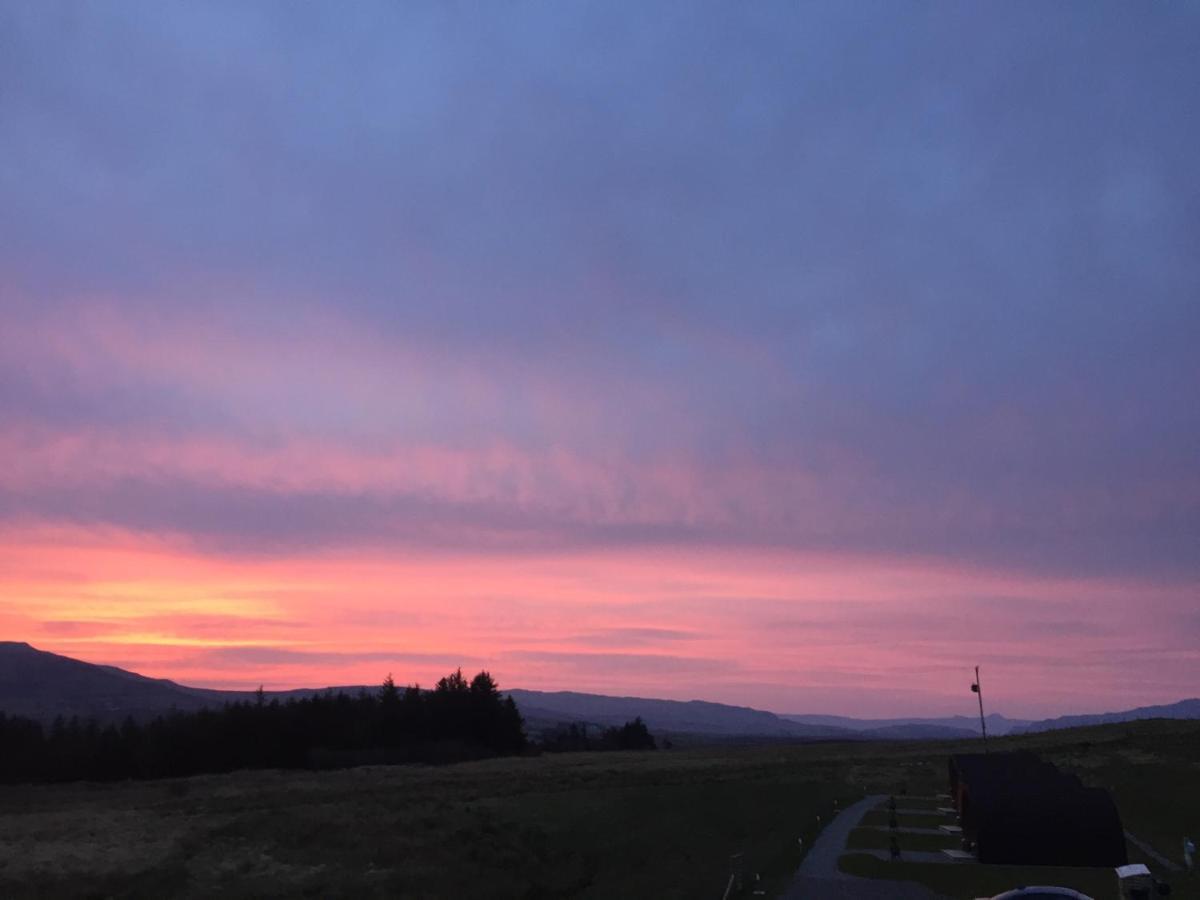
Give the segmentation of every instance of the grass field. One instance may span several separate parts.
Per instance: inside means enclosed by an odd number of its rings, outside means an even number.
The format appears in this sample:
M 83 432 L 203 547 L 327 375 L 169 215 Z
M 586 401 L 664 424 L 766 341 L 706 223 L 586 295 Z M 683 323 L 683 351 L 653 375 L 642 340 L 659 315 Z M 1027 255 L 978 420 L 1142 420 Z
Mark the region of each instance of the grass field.
M 949 807 L 952 802 L 948 799 L 943 799 L 931 796 L 900 795 L 895 797 L 897 809 L 902 809 L 922 811 L 929 815 L 939 815 L 938 808 Z
M 163 896 L 641 897 L 720 896 L 729 875 L 729 854 L 744 851 L 747 876 L 759 871 L 772 889 L 782 886 L 800 861 L 799 837 L 813 841 L 817 820 L 862 792 L 845 779 L 855 768 L 821 748 L 792 747 L 728 751 L 583 754 L 489 761 L 442 767 L 365 768 L 329 773 L 248 772 L 163 782 L 0 789 L 0 896 Z
M 820 744 L 552 756 L 488 761 L 441 767 L 364 768 L 337 772 L 245 772 L 170 781 L 0 788 L 0 897 L 338 896 L 441 897 L 720 897 L 729 874 L 729 855 L 742 851 L 746 876 L 761 872 L 769 894 L 782 889 L 801 860 L 800 837 L 807 847 L 835 809 L 871 792 L 930 795 L 945 788 L 945 756 L 959 747 L 943 744 Z M 1113 790 L 1128 828 L 1176 858 L 1183 833 L 1200 834 L 1200 723 L 1145 723 L 1026 738 L 1019 742 Z M 978 897 L 1018 883 L 1021 871 L 976 866 L 934 867 L 847 856 L 843 864 L 860 875 L 920 880 L 953 897 Z M 1173 877 L 1177 897 L 1200 896 L 1195 882 Z M 870 845 L 860 828 L 851 838 L 852 847 Z M 1074 870 L 1079 885 L 1096 873 Z M 942 878 L 962 880 L 939 888 Z
M 954 824 L 956 819 L 930 811 L 930 815 L 913 815 L 901 813 L 897 814 L 897 824 L 901 827 L 934 828 L 944 824 Z M 865 814 L 861 823 L 863 826 L 886 827 L 889 823 L 889 812 L 885 809 L 874 809 Z
M 898 834 L 897 839 L 902 851 L 939 851 L 947 849 L 960 849 L 962 845 L 961 839 L 950 835 Z M 890 835 L 888 831 L 875 828 L 855 828 L 851 834 L 846 846 L 850 849 L 870 849 L 885 850 L 889 848 Z

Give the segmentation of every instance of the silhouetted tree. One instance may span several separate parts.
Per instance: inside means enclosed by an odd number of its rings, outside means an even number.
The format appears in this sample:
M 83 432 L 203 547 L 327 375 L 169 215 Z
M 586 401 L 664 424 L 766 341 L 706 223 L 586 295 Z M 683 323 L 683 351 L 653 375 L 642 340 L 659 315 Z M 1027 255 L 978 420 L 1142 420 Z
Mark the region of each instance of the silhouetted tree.
M 656 743 L 644 722 L 639 716 L 632 721 L 628 722 L 619 729 L 613 728 L 606 731 L 606 741 L 615 744 L 615 748 L 621 750 L 635 750 L 656 749 Z
M 399 701 L 399 692 L 395 684 L 390 672 L 384 680 L 380 689 L 379 698 L 382 703 L 386 705 L 395 703 Z
M 452 694 L 465 693 L 469 691 L 469 687 L 467 682 L 462 673 L 461 667 L 453 673 L 440 679 L 437 683 L 435 687 L 436 692 Z

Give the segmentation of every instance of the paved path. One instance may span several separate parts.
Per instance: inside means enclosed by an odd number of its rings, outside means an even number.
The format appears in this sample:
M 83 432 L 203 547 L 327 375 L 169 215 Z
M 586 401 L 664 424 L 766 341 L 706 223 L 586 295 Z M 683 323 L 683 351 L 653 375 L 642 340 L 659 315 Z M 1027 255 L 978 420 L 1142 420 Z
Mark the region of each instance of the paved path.
M 838 869 L 838 859 L 845 848 L 851 830 L 858 825 L 864 814 L 884 799 L 883 795 L 871 795 L 848 807 L 823 829 L 802 860 L 797 876 L 829 878 L 850 878 Z
M 885 799 L 883 795 L 869 796 L 845 809 L 824 828 L 805 856 L 793 881 L 783 896 L 783 900 L 941 900 L 938 895 L 915 883 L 858 878 L 840 872 L 837 860 L 844 850 L 851 830 L 858 824 L 865 812 Z

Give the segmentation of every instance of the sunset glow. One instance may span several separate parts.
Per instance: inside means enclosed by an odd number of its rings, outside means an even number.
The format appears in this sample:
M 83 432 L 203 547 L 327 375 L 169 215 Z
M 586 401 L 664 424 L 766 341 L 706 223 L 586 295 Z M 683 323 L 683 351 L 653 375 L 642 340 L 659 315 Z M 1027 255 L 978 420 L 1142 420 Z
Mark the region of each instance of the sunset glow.
M 388 6 L 405 27 L 376 28 L 358 7 L 279 8 L 285 29 L 262 6 L 142 5 L 137 22 L 81 5 L 70 28 L 31 5 L 9 7 L 1 24 L 23 36 L 0 60 L 0 639 L 195 685 L 249 689 L 433 680 L 456 667 L 489 669 L 503 686 L 729 702 L 789 713 L 972 714 L 969 678 L 982 665 L 995 711 L 1033 717 L 1167 702 L 1196 694 L 1200 655 L 1200 283 L 1194 98 L 1172 86 L 1195 51 L 1168 15 L 1133 30 L 1116 14 L 1094 18 L 1088 42 L 1040 46 L 1030 35 L 1078 29 L 1051 7 L 1016 9 L 1001 28 L 978 16 L 940 57 L 926 51 L 950 21 L 894 34 L 886 11 L 836 6 L 821 29 L 798 28 L 790 5 L 763 8 L 736 38 L 680 9 L 637 25 L 645 46 L 546 8 L 545 34 L 529 35 L 493 6 L 452 27 L 438 7 Z M 1142 60 L 1115 78 L 1105 62 L 1116 53 Z M 1034 75 L 1010 78 L 1014 56 Z

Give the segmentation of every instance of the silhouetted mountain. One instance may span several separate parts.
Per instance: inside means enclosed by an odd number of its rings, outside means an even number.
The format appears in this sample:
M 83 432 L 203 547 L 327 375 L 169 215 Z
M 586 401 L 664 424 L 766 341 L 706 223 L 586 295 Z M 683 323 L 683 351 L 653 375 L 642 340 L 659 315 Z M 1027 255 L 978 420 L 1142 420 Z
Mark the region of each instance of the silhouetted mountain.
M 980 731 L 972 731 L 964 729 L 933 725 L 915 724 L 900 724 L 860 730 L 854 733 L 859 737 L 882 740 L 954 740 L 977 739 Z
M 1037 732 L 1067 728 L 1115 723 L 1154 718 L 1200 719 L 1200 698 L 1184 699 L 1171 704 L 1135 708 L 1125 711 L 1096 714 L 1072 715 L 1030 722 L 1017 733 Z
M 531 736 L 558 724 L 576 722 L 604 726 L 621 726 L 639 716 L 655 734 L 710 736 L 718 739 L 745 737 L 771 739 L 954 739 L 978 736 L 978 719 L 967 716 L 930 718 L 864 719 L 826 715 L 780 715 L 752 708 L 702 701 L 680 701 L 567 692 L 543 692 L 516 689 L 508 692 L 519 706 Z M 254 697 L 253 692 L 194 688 L 163 679 L 151 679 L 116 667 L 93 664 L 36 649 L 22 642 L 0 642 L 0 711 L 48 722 L 60 715 L 116 722 L 131 715 L 139 721 L 174 709 L 190 711 Z M 1097 715 L 1069 716 L 1035 722 L 1011 719 L 995 714 L 987 716 L 988 733 L 997 735 L 1157 717 L 1200 718 L 1200 698 L 1172 704 Z M 354 694 L 377 691 L 379 686 L 341 686 L 264 692 L 268 699 L 304 698 L 327 692 Z
M 253 697 L 253 692 L 193 688 L 163 679 L 152 679 L 111 666 L 96 665 L 36 649 L 25 643 L 0 642 L 0 710 L 49 722 L 57 715 L 115 721 L 130 715 L 139 720 L 174 709 L 189 711 Z M 620 726 L 640 715 L 653 731 L 723 736 L 745 735 L 786 738 L 823 738 L 852 735 L 843 729 L 789 722 L 769 712 L 715 703 L 609 697 L 569 692 L 547 693 L 516 690 L 510 692 L 529 724 L 531 732 L 563 722 L 577 721 L 607 726 Z M 377 687 L 342 686 L 328 688 L 265 692 L 266 698 L 303 698 L 328 691 L 356 694 L 361 690 L 375 691 Z
M 140 720 L 173 710 L 188 711 L 221 706 L 228 702 L 251 699 L 256 695 L 254 691 L 231 691 L 189 687 L 166 679 L 153 679 L 117 667 L 95 664 L 37 649 L 25 642 L 0 642 L 0 711 L 48 722 L 60 715 L 64 717 L 94 718 L 102 722 L 123 720 L 128 715 Z M 363 690 L 370 692 L 378 690 L 378 685 L 263 692 L 267 699 L 305 698 L 328 691 L 356 694 Z
M 627 697 L 618 697 L 572 692 L 548 692 L 512 690 L 511 694 L 528 722 L 542 723 L 585 722 L 605 726 L 620 725 L 637 717 L 641 718 L 654 733 L 793 738 L 814 738 L 859 737 L 847 729 L 789 721 L 773 713 L 750 708 L 703 701 L 680 701 Z
M 130 715 L 139 720 L 174 709 L 189 711 L 252 698 L 253 692 L 193 688 L 163 679 L 152 679 L 114 667 L 88 663 L 36 649 L 25 643 L 0 642 L 0 710 L 49 722 L 57 715 L 115 721 Z M 847 729 L 790 722 L 770 712 L 704 701 L 686 702 L 596 695 L 571 692 L 543 692 L 515 690 L 509 692 L 518 704 L 532 734 L 562 722 L 584 722 L 601 726 L 620 726 L 640 716 L 654 732 L 729 737 L 745 736 L 798 739 L 856 737 Z M 303 698 L 328 691 L 355 694 L 362 690 L 375 691 L 378 687 L 342 686 L 328 688 L 265 692 L 267 699 Z
M 626 697 L 614 697 L 573 692 L 544 692 L 513 690 L 513 694 L 528 721 L 539 727 L 566 722 L 585 722 L 606 726 L 620 723 L 639 715 L 655 733 L 819 739 L 923 740 L 968 739 L 979 735 L 978 719 L 960 716 L 935 719 L 892 719 L 876 720 L 824 715 L 780 715 L 750 708 L 699 701 L 687 702 Z M 994 715 L 988 717 L 989 733 L 1004 734 L 1021 721 Z
M 139 718 L 176 709 L 197 710 L 211 703 L 190 690 L 167 680 L 152 679 L 114 667 L 93 664 L 39 650 L 20 642 L 0 642 L 0 711 L 48 721 L 59 715 L 69 718 L 75 714 L 83 718 L 93 717 L 105 721 L 119 719 L 132 715 Z
M 784 714 L 782 718 L 805 724 L 829 726 L 859 732 L 877 733 L 898 728 L 904 729 L 910 736 L 924 738 L 980 736 L 979 718 L 969 716 L 893 718 L 889 719 L 861 719 L 831 715 L 816 715 Z M 1005 735 L 1030 724 L 1030 720 L 1013 719 L 997 714 L 985 716 L 989 735 Z

